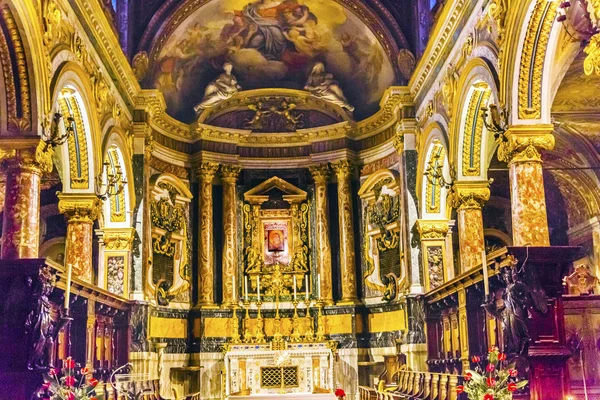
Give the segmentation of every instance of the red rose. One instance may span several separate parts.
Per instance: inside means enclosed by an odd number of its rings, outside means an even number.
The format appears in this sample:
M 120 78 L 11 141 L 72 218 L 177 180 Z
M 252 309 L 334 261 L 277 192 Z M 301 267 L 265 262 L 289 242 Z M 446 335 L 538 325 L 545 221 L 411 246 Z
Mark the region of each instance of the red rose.
M 65 376 L 65 384 L 68 386 L 73 387 L 75 384 L 75 377 L 71 376 L 67 376 L 66 378 Z
M 467 381 L 471 380 L 472 378 L 472 373 L 468 372 L 464 375 L 464 380 Z
M 495 365 L 491 363 L 487 365 L 486 370 L 489 372 L 493 372 L 495 369 Z
M 493 394 L 488 393 L 484 395 L 483 400 L 494 400 L 494 398 Z
M 495 352 L 499 349 L 495 346 L 491 346 L 491 348 L 490 346 L 488 350 L 490 353 Z
M 462 385 L 458 385 L 457 384 L 456 389 L 457 394 L 460 394 L 464 392 L 464 386 Z
M 490 387 L 491 387 L 495 386 L 496 382 L 494 378 L 490 377 L 488 377 L 486 381 L 487 385 Z
M 51 368 L 48 373 L 51 376 L 55 376 L 59 373 L 58 369 L 55 368 Z
M 65 361 L 65 368 L 75 368 L 75 361 L 71 358 L 73 357 L 68 357 Z
M 76 400 L 75 395 L 73 392 L 69 392 L 67 396 L 67 400 Z
M 505 361 L 507 358 L 506 354 L 504 353 L 499 353 L 498 358 L 499 361 Z
M 512 382 L 508 384 L 507 389 L 509 392 L 513 392 L 517 390 L 517 386 L 516 383 Z
M 517 377 L 518 375 L 518 371 L 515 369 L 509 369 L 508 372 L 511 378 L 512 377 Z
M 100 382 L 97 379 L 93 378 L 91 378 L 89 382 L 90 386 L 95 387 Z
M 87 367 L 83 367 L 85 368 L 81 368 L 81 374 L 84 375 L 88 374 L 89 370 Z
M 482 359 L 478 356 L 473 356 L 472 358 L 472 362 L 475 363 L 479 363 L 481 360 Z
M 50 388 L 51 384 L 50 382 L 45 382 L 42 384 L 42 388 L 45 390 L 48 390 Z

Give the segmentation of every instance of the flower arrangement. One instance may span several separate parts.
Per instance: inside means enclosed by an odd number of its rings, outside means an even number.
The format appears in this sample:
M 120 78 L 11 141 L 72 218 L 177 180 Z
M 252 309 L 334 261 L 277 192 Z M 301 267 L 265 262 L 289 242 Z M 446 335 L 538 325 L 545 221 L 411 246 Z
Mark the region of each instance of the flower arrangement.
M 344 399 L 346 395 L 343 389 L 339 388 L 337 389 L 336 389 L 334 393 L 336 397 L 340 400 Z
M 56 368 L 50 369 L 41 388 L 43 395 L 43 400 L 99 400 L 96 394 L 95 388 L 99 382 L 96 378 L 87 379 L 88 368 L 77 368 L 74 360 L 69 356 L 63 363 L 62 371 Z
M 483 368 L 480 357 L 474 356 L 471 361 L 477 365 L 475 370 L 467 370 L 463 377 L 464 381 L 464 385 L 458 385 L 456 388 L 457 393 L 467 393 L 469 399 L 476 400 L 511 400 L 515 391 L 526 386 L 528 380 L 518 380 L 518 372 L 513 365 L 503 369 L 502 367 L 507 358 L 505 353 L 499 352 L 498 348 L 494 346 L 489 349 L 488 356 L 488 364 Z

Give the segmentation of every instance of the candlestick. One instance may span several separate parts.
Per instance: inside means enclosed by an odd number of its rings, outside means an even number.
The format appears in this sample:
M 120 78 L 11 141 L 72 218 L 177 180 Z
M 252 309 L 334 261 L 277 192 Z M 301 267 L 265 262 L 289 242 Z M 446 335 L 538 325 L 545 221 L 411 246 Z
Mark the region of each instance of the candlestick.
M 245 296 L 244 297 L 245 302 L 248 302 L 248 277 L 246 274 L 244 281 L 244 292 Z
M 305 278 L 305 290 L 306 294 L 305 297 L 307 303 L 309 299 L 309 284 L 308 275 L 306 275 Z
M 321 281 L 320 274 L 318 274 L 317 277 L 317 296 L 320 301 L 321 298 Z
M 489 294 L 489 281 L 487 265 L 487 259 L 485 251 L 486 250 L 482 251 L 482 260 L 483 274 L 484 286 L 485 296 L 487 297 Z
M 65 309 L 69 309 L 70 303 L 71 281 L 72 277 L 72 266 L 69 262 L 67 265 L 67 277 L 65 290 L 64 299 L 64 307 Z
M 257 275 L 257 299 L 259 303 L 261 301 L 260 292 L 260 275 Z
M 232 276 L 232 299 L 235 303 L 236 302 L 236 298 L 235 281 L 235 276 Z
M 297 280 L 295 274 L 293 277 L 293 288 L 294 292 L 293 300 L 296 301 L 297 299 L 297 288 L 296 290 Z

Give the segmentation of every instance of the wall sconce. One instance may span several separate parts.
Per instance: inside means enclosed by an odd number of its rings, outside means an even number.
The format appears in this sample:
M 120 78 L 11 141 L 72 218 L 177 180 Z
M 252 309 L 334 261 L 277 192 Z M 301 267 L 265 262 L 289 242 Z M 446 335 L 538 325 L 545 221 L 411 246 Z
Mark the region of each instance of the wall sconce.
M 65 134 L 60 134 L 59 130 L 59 126 L 61 121 L 63 117 L 61 113 L 56 112 L 53 117 L 52 122 L 48 130 L 42 123 L 42 139 L 46 145 L 45 150 L 51 147 L 53 148 L 61 145 L 67 142 L 70 136 L 74 134 L 74 130 L 73 126 L 74 120 L 72 117 L 68 117 L 65 126 Z
M 452 182 L 447 182 L 443 174 L 443 163 L 440 163 L 441 159 L 440 155 L 433 155 L 428 162 L 424 175 L 429 183 L 432 185 L 436 185 L 438 184 L 447 189 L 448 189 L 452 186 Z
M 500 108 L 495 104 L 490 104 L 489 107 L 482 107 L 483 112 L 484 124 L 487 130 L 493 133 L 496 140 L 500 138 L 504 141 L 506 140 L 504 136 L 505 133 L 508 129 L 508 112 L 504 108 Z
M 106 200 L 110 197 L 120 195 L 123 191 L 127 182 L 123 178 L 123 174 L 120 166 L 115 167 L 116 173 L 109 172 L 110 163 L 104 161 L 102 171 L 96 178 L 96 194 L 99 199 Z M 106 176 L 106 181 L 104 180 L 104 176 Z

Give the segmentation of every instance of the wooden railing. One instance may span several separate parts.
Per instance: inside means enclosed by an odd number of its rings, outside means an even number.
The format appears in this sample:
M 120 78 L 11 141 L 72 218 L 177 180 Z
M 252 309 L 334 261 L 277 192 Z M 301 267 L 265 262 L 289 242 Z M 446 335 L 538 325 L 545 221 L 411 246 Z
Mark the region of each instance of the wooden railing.
M 392 387 L 377 389 L 366 387 L 359 387 L 360 400 L 403 400 L 408 398 L 412 399 L 443 400 L 455 400 L 459 397 L 456 392 L 459 377 L 456 375 L 439 373 L 399 370 L 397 373 L 396 387 Z

